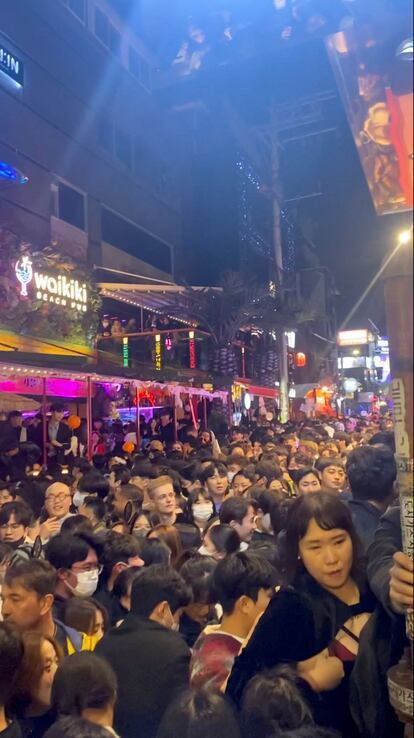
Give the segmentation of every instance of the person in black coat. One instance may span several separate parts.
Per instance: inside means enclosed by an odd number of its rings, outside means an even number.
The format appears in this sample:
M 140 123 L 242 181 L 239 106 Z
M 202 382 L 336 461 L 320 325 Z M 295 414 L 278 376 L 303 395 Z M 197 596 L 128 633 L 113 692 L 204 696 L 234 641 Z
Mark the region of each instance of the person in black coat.
M 69 451 L 71 443 L 72 432 L 68 425 L 63 422 L 64 412 L 64 406 L 60 404 L 55 404 L 51 406 L 51 417 L 47 426 L 47 440 L 48 456 L 49 460 L 55 460 L 58 464 L 68 463 L 69 458 L 71 458 L 71 454 L 65 453 Z
M 131 596 L 131 611 L 119 628 L 113 628 L 97 646 L 96 653 L 107 659 L 118 678 L 118 701 L 115 713 L 115 730 L 124 738 L 155 738 L 163 715 L 170 702 L 189 684 L 190 651 L 181 636 L 173 630 L 178 626 L 177 613 L 191 602 L 191 592 L 180 575 L 171 568 L 160 565 L 153 565 L 139 573 L 133 584 Z

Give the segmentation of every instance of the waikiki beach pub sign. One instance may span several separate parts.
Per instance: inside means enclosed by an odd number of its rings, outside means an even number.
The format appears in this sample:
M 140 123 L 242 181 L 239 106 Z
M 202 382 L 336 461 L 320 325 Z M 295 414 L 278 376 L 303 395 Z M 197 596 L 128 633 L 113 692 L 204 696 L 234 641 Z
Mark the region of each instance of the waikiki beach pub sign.
M 31 296 L 35 299 L 71 310 L 81 312 L 86 312 L 88 305 L 88 294 L 86 284 L 79 282 L 79 280 L 66 275 L 57 273 L 53 275 L 38 271 L 34 269 L 30 256 L 24 255 L 15 263 L 15 272 L 16 278 L 21 287 L 19 295 L 23 298 L 30 298 Z M 29 294 L 28 289 L 29 285 L 31 289 Z

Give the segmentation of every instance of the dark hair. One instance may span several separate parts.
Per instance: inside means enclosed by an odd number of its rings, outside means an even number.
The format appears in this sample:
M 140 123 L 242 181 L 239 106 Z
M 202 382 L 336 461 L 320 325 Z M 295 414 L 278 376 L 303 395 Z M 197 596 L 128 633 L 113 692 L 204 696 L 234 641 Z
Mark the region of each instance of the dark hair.
M 80 716 L 85 709 L 102 709 L 115 701 L 117 690 L 117 679 L 109 663 L 104 659 L 93 653 L 86 652 L 76 653 L 66 658 L 57 670 L 52 688 L 52 706 L 59 715 L 75 715 Z
M 44 734 L 44 738 L 108 738 L 108 731 L 104 728 L 87 720 L 71 716 L 60 719 Z
M 63 653 L 61 647 L 55 639 L 44 635 L 36 631 L 27 631 L 22 634 L 22 638 L 24 649 L 24 655 L 23 660 L 15 681 L 11 703 L 12 712 L 22 719 L 25 715 L 25 713 L 33 701 L 34 692 L 38 686 L 43 673 L 43 665 L 41 655 L 41 649 L 44 641 L 51 644 L 60 663 L 63 658 Z
M 286 582 L 292 585 L 302 565 L 299 561 L 299 544 L 302 538 L 306 535 L 310 522 L 314 519 L 319 527 L 326 531 L 337 529 L 346 531 L 351 538 L 353 549 L 353 560 L 352 575 L 357 582 L 361 582 L 361 572 L 363 565 L 361 545 L 353 523 L 351 514 L 347 506 L 334 494 L 323 492 L 315 492 L 300 497 L 295 500 L 289 510 L 288 515 L 286 533 Z
M 82 532 L 75 535 L 68 533 L 61 533 L 51 538 L 45 548 L 45 558 L 56 570 L 63 569 L 70 569 L 75 562 L 81 562 L 85 560 L 88 555 L 90 549 L 94 549 L 99 557 L 101 547 L 90 533 L 86 533 Z
M 348 456 L 346 468 L 353 497 L 357 500 L 374 500 L 378 502 L 383 502 L 393 494 L 393 486 L 397 476 L 397 467 L 394 455 L 388 447 L 382 446 L 364 446 L 353 450 Z
M 164 541 L 157 538 L 155 539 L 144 539 L 142 542 L 140 552 L 140 556 L 144 562 L 145 567 L 148 567 L 152 565 L 157 564 L 168 566 L 171 559 L 171 551 Z
M 211 495 L 204 487 L 198 487 L 191 491 L 188 495 L 185 511 L 186 517 L 189 522 L 194 524 L 194 515 L 193 506 L 199 499 L 201 497 L 205 500 L 212 503 L 213 508 L 212 513 L 210 519 L 216 517 L 216 509 L 214 501 Z
M 394 455 L 396 450 L 395 437 L 394 433 L 391 431 L 381 431 L 374 434 L 368 442 L 368 446 L 383 445 L 388 447 Z
M 289 510 L 293 503 L 294 503 L 294 499 L 290 498 L 286 498 L 277 502 L 271 506 L 269 512 L 271 524 L 274 536 L 277 536 L 278 534 L 286 529 L 287 521 Z
M 140 569 L 136 567 L 129 567 L 129 568 L 122 570 L 115 579 L 112 592 L 113 596 L 119 600 L 123 597 L 128 596 L 132 587 L 132 583 L 139 574 L 140 573 Z
M 174 566 L 182 552 L 182 545 L 181 538 L 176 526 L 158 524 L 147 533 L 147 538 L 157 538 L 165 543 L 171 551 L 171 562 Z
M 141 508 L 144 500 L 144 495 L 143 491 L 133 484 L 128 483 L 126 484 L 122 484 L 118 487 L 117 491 L 126 502 L 131 501 L 134 503 L 137 508 Z
M 108 579 L 111 575 L 112 569 L 119 562 L 128 563 L 129 559 L 140 555 L 140 545 L 136 537 L 130 534 L 108 533 L 103 546 L 102 560 L 104 568 L 104 574 Z
M 13 496 L 18 495 L 20 499 L 29 506 L 36 520 L 40 517 L 44 504 L 44 493 L 40 485 L 36 482 L 29 479 L 25 479 L 17 483 L 15 491 L 12 492 Z M 2 488 L 0 483 L 0 489 Z
M 284 735 L 284 731 L 289 731 L 300 727 L 305 724 L 313 724 L 312 712 L 302 696 L 298 686 L 295 673 L 290 667 L 283 665 L 269 671 L 258 674 L 249 681 L 243 694 L 242 707 L 242 721 L 246 737 L 252 735 L 259 735 L 263 738 L 272 738 L 276 735 Z
M 30 525 L 33 515 L 29 507 L 23 502 L 14 501 L 6 503 L 0 508 L 0 525 L 4 525 L 8 523 L 13 514 L 15 517 L 16 523 L 26 528 Z
M 322 474 L 327 468 L 332 466 L 340 468 L 344 471 L 344 464 L 341 458 L 319 458 L 315 463 L 315 468 Z
M 64 405 L 61 403 L 53 403 L 50 407 L 50 412 L 64 412 Z
M 236 531 L 229 525 L 221 524 L 212 526 L 207 530 L 211 541 L 218 552 L 226 555 L 234 553 L 240 549 L 240 539 Z
M 89 474 L 87 473 L 92 472 L 93 468 L 89 461 L 85 458 L 81 457 L 75 457 L 75 458 L 72 465 L 72 469 L 77 468 L 84 475 Z
M 216 472 L 222 477 L 227 477 L 227 467 L 224 463 L 220 462 L 215 462 L 210 464 L 204 469 L 200 471 L 199 478 L 201 483 L 205 484 L 207 480 L 214 476 Z
M 23 661 L 24 649 L 22 640 L 17 630 L 9 623 L 0 622 L 0 707 L 4 707 L 8 701 L 12 693 L 15 679 L 22 662 Z
M 109 481 L 103 476 L 92 471 L 81 478 L 79 486 L 79 491 L 93 495 L 95 494 L 103 500 L 109 493 Z
M 49 562 L 39 559 L 31 559 L 29 560 L 21 559 L 8 567 L 5 574 L 5 584 L 11 586 L 14 581 L 18 580 L 23 588 L 29 591 L 34 591 L 38 597 L 44 597 L 49 594 L 54 594 L 56 586 L 57 577 L 57 573 L 55 569 Z
M 14 498 L 16 495 L 16 493 L 12 484 L 9 482 L 0 479 L 0 491 L 7 490 Z
M 96 612 L 100 611 L 102 615 L 104 623 L 104 630 L 107 630 L 109 623 L 109 617 L 106 608 L 93 598 L 86 598 L 72 597 L 65 602 L 62 619 L 63 623 L 72 628 L 82 633 L 92 635 L 95 623 Z
M 256 480 L 256 473 L 254 465 L 250 464 L 246 464 L 241 466 L 243 467 L 235 474 L 233 478 L 233 483 L 237 476 L 242 476 L 248 480 L 252 486 Z
M 188 559 L 180 568 L 180 574 L 186 583 L 192 590 L 193 600 L 196 603 L 210 604 L 212 601 L 212 576 L 216 566 L 216 562 L 209 557 L 196 553 L 193 557 Z
M 277 464 L 270 461 L 259 461 L 256 466 L 256 474 L 259 479 L 265 477 L 269 483 L 274 480 L 281 478 L 282 472 L 280 468 Z
M 310 466 L 301 469 L 295 470 L 294 481 L 297 486 L 301 480 L 306 476 L 312 474 L 320 483 L 320 475 L 317 469 Z
M 228 615 L 232 613 L 236 604 L 240 597 L 247 596 L 256 602 L 261 589 L 270 589 L 274 581 L 274 570 L 267 560 L 249 552 L 238 552 L 227 557 L 218 563 L 213 574 L 213 588 L 216 601 L 220 603 L 223 608 L 224 613 Z
M 249 512 L 249 508 L 251 504 L 249 500 L 242 497 L 230 497 L 225 499 L 220 509 L 219 515 L 220 523 L 225 524 L 229 524 L 234 521 L 240 524 Z
M 8 420 L 10 420 L 13 418 L 22 417 L 22 412 L 18 410 L 13 410 L 8 413 Z
M 276 544 L 276 540 L 273 536 L 273 540 L 267 537 L 263 540 L 259 539 L 251 542 L 248 549 L 249 553 L 253 554 L 267 561 L 271 565 L 274 570 L 274 584 L 281 585 L 283 578 L 281 573 L 282 569 L 282 562 L 278 546 Z
M 240 731 L 237 719 L 229 702 L 221 694 L 203 688 L 199 690 L 188 690 L 182 693 L 176 701 L 169 705 L 163 717 L 156 738 L 211 738 L 211 736 L 220 736 L 224 735 L 228 738 L 240 738 Z
M 251 498 L 257 501 L 258 507 L 262 510 L 263 514 L 268 514 L 273 506 L 282 500 L 286 498 L 284 494 L 281 498 L 281 494 L 276 490 L 259 488 L 259 493 Z
M 97 470 L 102 471 L 106 468 L 107 464 L 107 460 L 105 455 L 101 454 L 96 454 L 92 456 L 93 467 Z
M 64 520 L 61 526 L 60 533 L 64 535 L 67 534 L 77 535 L 85 533 L 90 535 L 93 534 L 93 527 L 90 521 L 84 516 L 80 514 L 72 515 Z
M 85 506 L 91 510 L 98 521 L 100 521 L 104 519 L 106 512 L 106 507 L 104 501 L 98 497 L 92 495 L 88 495 L 83 501 L 82 506 Z
M 192 596 L 191 590 L 186 584 L 181 576 L 171 567 L 160 565 L 153 565 L 140 571 L 133 583 L 131 595 L 131 610 L 133 614 L 145 617 L 149 617 L 157 605 L 164 601 L 167 601 L 173 614 L 180 608 L 186 606 L 191 602 Z

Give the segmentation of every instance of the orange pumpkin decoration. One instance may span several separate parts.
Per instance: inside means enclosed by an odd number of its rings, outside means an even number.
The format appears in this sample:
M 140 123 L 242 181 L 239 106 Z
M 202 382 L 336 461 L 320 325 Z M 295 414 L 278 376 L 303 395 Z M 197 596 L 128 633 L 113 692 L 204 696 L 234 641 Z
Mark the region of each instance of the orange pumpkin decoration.
M 68 424 L 71 429 L 74 430 L 78 429 L 81 425 L 81 419 L 79 416 L 73 415 L 68 417 Z
M 135 448 L 135 447 L 134 443 L 130 442 L 125 442 L 122 447 L 122 450 L 126 453 L 131 454 L 134 452 Z

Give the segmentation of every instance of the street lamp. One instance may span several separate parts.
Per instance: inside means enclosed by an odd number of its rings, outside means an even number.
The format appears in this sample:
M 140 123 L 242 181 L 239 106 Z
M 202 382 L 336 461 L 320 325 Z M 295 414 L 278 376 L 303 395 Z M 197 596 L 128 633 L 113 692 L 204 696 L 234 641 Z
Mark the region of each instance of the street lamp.
M 406 230 L 402 231 L 399 235 L 398 241 L 400 245 L 407 245 L 412 239 L 412 229 L 410 230 Z

